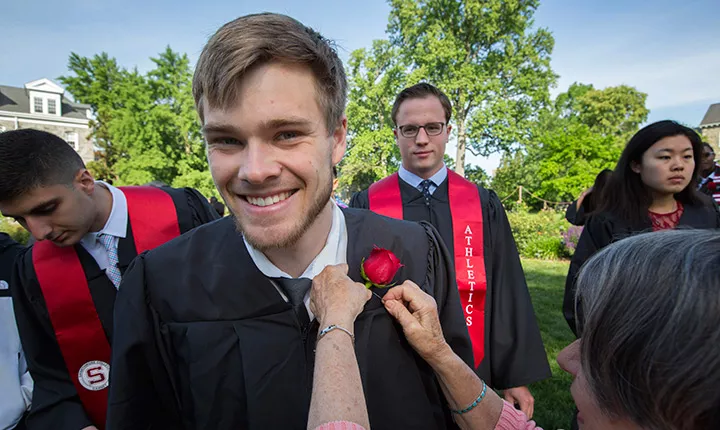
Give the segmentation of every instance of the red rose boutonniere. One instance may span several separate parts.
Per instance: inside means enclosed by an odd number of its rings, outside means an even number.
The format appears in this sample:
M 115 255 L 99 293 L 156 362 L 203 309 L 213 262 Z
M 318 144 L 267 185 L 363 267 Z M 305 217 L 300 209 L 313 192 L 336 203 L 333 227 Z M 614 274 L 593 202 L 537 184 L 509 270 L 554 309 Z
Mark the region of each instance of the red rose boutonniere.
M 403 265 L 394 253 L 389 250 L 375 246 L 368 257 L 363 259 L 361 265 L 361 274 L 367 288 L 374 286 L 380 288 L 392 286 L 391 282 L 399 269 Z

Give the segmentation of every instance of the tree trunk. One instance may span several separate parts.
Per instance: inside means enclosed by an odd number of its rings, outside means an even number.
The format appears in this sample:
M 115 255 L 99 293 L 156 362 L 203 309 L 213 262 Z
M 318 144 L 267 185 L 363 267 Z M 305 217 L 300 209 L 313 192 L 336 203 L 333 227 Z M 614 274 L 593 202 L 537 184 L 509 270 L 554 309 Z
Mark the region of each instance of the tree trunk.
M 455 172 L 464 177 L 465 152 L 466 148 L 466 128 L 464 119 L 458 119 L 457 123 L 458 131 L 457 150 L 455 162 Z

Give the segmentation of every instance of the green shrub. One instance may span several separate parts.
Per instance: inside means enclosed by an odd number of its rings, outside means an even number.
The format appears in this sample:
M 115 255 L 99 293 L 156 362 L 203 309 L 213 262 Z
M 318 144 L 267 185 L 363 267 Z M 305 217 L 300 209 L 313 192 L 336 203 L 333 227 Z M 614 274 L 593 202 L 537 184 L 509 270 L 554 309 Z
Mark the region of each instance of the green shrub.
M 12 219 L 4 218 L 0 216 L 0 232 L 4 232 L 11 236 L 14 240 L 24 245 L 27 244 L 29 237 L 29 232 Z
M 569 226 L 561 212 L 549 210 L 532 213 L 525 208 L 520 207 L 508 213 L 508 217 L 514 238 L 521 256 L 527 258 L 553 259 L 566 258 L 568 254 L 562 241 L 562 234 Z

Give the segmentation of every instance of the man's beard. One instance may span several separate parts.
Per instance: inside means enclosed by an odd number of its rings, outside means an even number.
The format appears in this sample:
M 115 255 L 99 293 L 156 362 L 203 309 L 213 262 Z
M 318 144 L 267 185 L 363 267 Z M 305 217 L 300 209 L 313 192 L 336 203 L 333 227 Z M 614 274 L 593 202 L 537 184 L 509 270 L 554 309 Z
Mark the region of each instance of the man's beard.
M 262 252 L 271 250 L 291 247 L 297 243 L 315 221 L 318 216 L 328 203 L 332 194 L 332 180 L 317 193 L 317 198 L 313 200 L 307 212 L 300 222 L 293 227 L 288 236 L 275 243 L 262 243 L 246 233 L 239 219 L 233 215 L 233 218 L 237 231 L 241 233 L 249 244 L 254 248 Z

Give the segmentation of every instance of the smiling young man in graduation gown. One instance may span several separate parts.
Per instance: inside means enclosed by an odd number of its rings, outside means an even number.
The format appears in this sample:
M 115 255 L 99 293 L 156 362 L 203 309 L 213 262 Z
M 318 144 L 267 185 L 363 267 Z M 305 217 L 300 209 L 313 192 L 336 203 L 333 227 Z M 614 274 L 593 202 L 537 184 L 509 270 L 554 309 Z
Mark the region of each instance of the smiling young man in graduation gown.
M 108 420 L 109 430 L 157 428 L 190 429 L 304 429 L 307 424 L 313 377 L 314 347 L 320 326 L 308 310 L 310 281 L 327 266 L 348 263 L 350 278 L 361 283 L 360 263 L 376 246 L 392 250 L 403 265 L 394 278 L 399 282 L 410 278 L 435 297 L 446 337 L 456 352 L 470 363 L 472 354 L 447 253 L 433 227 L 385 218 L 367 211 L 338 208 L 332 198 L 332 167 L 340 161 L 346 148 L 346 80 L 342 63 L 329 43 L 315 31 L 286 16 L 270 14 L 244 16 L 223 26 L 210 40 L 200 56 L 192 86 L 208 147 L 208 159 L 213 179 L 233 216 L 197 230 L 137 258 L 129 269 L 118 297 L 116 312 L 126 317 L 116 320 Z M 439 429 L 455 427 L 446 402 L 430 367 L 415 354 L 377 296 L 372 297 L 353 327 L 343 327 L 355 335 L 355 346 L 373 429 Z M 386 290 L 374 289 L 380 297 Z
M 451 104 L 446 95 L 430 84 L 421 83 L 403 90 L 396 99 L 392 111 L 392 117 L 397 127 L 394 131 L 402 159 L 400 171 L 374 184 L 370 188 L 354 195 L 350 203 L 351 207 L 368 209 L 390 217 L 414 221 L 427 221 L 436 227 L 454 259 L 458 288 L 473 348 L 475 365 L 478 375 L 494 388 L 504 390 L 507 401 L 518 403 L 528 417 L 532 416 L 534 399 L 525 385 L 550 377 L 550 371 L 517 251 L 504 209 L 496 194 L 468 181 L 445 167 L 443 157 L 450 131 Z
M 57 429 L 77 430 L 104 426 L 106 415 L 111 340 L 113 336 L 113 308 L 118 286 L 125 270 L 135 256 L 197 226 L 217 218 L 217 214 L 196 190 L 147 187 L 116 187 L 94 180 L 77 153 L 59 137 L 38 130 L 24 129 L 0 134 L 0 209 L 4 216 L 16 218 L 32 235 L 37 242 L 18 257 L 11 287 L 18 328 L 30 372 L 35 382 L 32 405 L 27 421 L 28 429 Z

